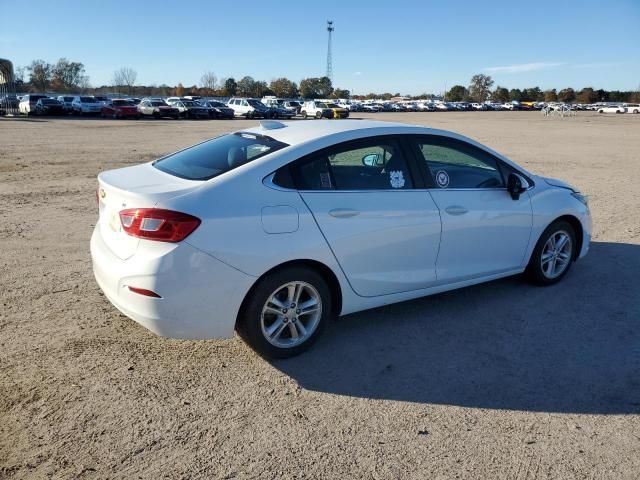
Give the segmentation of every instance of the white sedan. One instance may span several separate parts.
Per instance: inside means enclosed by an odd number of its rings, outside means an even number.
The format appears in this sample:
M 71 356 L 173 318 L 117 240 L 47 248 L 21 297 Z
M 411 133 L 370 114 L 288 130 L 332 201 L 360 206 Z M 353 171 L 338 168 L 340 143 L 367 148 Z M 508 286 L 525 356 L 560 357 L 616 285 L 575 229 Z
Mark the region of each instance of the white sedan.
M 313 343 L 331 317 L 425 296 L 525 272 L 534 283 L 551 286 L 566 275 L 574 261 L 588 253 L 591 233 L 591 219 L 585 196 L 562 181 L 534 175 L 492 150 L 456 133 L 396 123 L 347 119 L 342 122 L 261 122 L 260 126 L 217 137 L 149 163 L 103 172 L 98 177 L 99 218 L 90 243 L 95 278 L 110 301 L 123 313 L 160 336 L 197 339 L 232 337 L 236 330 L 255 350 L 267 357 L 288 357 L 301 352 Z
M 626 112 L 626 108 L 622 106 L 618 105 L 614 105 L 610 106 L 600 106 L 597 111 L 599 113 L 614 113 L 621 114 Z

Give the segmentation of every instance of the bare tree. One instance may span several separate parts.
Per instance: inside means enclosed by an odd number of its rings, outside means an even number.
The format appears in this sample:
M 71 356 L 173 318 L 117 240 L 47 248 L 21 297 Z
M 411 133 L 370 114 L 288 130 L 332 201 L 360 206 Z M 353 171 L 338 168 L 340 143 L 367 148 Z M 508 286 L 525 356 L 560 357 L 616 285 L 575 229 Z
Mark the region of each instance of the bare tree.
M 217 77 L 214 72 L 208 71 L 203 74 L 200 80 L 200 86 L 205 89 L 209 90 L 209 93 L 216 89 L 217 83 Z
M 112 81 L 113 85 L 117 87 L 126 86 L 129 94 L 130 94 L 137 78 L 137 72 L 129 67 L 123 67 L 114 72 Z

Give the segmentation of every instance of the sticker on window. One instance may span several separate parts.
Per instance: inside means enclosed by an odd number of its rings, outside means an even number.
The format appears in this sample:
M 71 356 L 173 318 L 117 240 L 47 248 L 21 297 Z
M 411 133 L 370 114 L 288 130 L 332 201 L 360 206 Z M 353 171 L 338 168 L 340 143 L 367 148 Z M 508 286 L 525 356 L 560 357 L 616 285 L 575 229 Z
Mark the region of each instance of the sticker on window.
M 393 189 L 403 188 L 405 184 L 405 180 L 402 171 L 391 171 L 389 172 L 390 178 L 390 184 Z
M 447 172 L 443 170 L 439 170 L 436 174 L 435 177 L 437 185 L 441 188 L 445 188 L 448 187 L 449 183 L 449 176 Z

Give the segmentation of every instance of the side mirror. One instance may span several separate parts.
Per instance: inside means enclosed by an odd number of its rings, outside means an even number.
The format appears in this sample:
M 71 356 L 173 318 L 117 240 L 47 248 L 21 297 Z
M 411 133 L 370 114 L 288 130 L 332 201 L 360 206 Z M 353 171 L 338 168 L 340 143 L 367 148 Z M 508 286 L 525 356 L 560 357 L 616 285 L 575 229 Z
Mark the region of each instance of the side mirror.
M 380 159 L 380 155 L 376 153 L 366 154 L 362 159 L 362 164 L 366 166 L 371 166 L 371 167 L 379 165 Z
M 520 175 L 515 173 L 511 173 L 508 178 L 507 185 L 507 189 L 511 196 L 513 200 L 518 200 L 521 194 L 529 188 L 529 184 L 525 178 Z

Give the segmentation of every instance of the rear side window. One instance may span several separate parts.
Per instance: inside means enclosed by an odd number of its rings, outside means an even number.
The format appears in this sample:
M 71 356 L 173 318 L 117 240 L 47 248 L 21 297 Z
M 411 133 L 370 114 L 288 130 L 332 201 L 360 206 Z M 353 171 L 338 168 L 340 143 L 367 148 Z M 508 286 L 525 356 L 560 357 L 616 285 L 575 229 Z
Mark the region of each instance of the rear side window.
M 299 190 L 393 190 L 412 189 L 413 185 L 412 177 L 405 157 L 402 150 L 394 140 L 384 139 L 373 139 L 365 141 L 339 146 L 314 155 L 311 159 L 293 165 L 293 177 Z
M 153 163 L 155 167 L 164 172 L 182 178 L 193 180 L 207 180 L 287 146 L 288 145 L 268 137 L 247 133 L 234 133 L 215 138 L 178 152 Z

